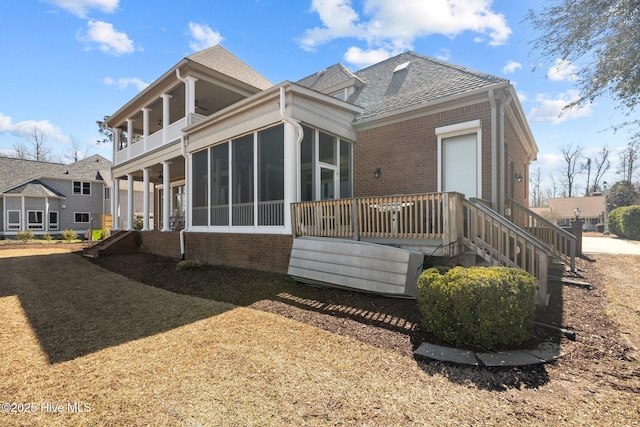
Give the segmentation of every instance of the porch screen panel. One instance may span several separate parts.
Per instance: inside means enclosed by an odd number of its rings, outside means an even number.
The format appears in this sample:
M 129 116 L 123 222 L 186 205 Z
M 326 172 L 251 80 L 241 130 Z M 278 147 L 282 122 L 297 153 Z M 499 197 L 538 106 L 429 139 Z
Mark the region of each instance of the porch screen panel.
M 254 225 L 253 210 L 254 195 L 253 180 L 254 175 L 253 156 L 253 143 L 254 135 L 252 134 L 241 138 L 237 139 L 232 142 L 232 164 L 233 184 L 232 189 L 233 193 L 232 202 L 232 225 L 240 226 L 247 225 Z
M 301 143 L 300 159 L 301 169 L 300 183 L 301 187 L 301 201 L 313 201 L 314 199 L 313 191 L 314 187 L 314 162 L 313 155 L 314 147 L 313 142 L 314 140 L 315 130 L 303 125 L 303 139 Z
M 258 139 L 259 194 L 258 207 L 258 225 L 269 226 L 279 226 L 284 225 L 284 126 L 280 125 L 258 132 Z
M 343 199 L 352 197 L 351 165 L 351 145 L 348 141 L 340 140 L 340 193 L 339 197 Z
M 197 226 L 207 226 L 207 216 L 208 202 L 207 198 L 208 188 L 208 160 L 207 149 L 193 154 L 192 161 L 192 177 L 193 187 L 192 191 L 193 195 L 192 210 L 192 225 Z
M 225 143 L 211 148 L 211 194 L 210 198 L 211 202 L 211 225 L 222 226 L 229 226 L 229 220 L 229 144 Z
M 323 132 L 319 132 L 319 161 L 325 163 L 329 164 L 336 165 L 336 138 Z

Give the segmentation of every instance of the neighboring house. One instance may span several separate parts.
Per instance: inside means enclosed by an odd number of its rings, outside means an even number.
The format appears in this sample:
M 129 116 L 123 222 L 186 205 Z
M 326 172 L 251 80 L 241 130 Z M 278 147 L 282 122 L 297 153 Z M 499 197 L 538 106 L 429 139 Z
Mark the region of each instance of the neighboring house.
M 552 198 L 548 199 L 547 206 L 531 208 L 532 211 L 540 215 L 562 227 L 570 227 L 572 221 L 576 219 L 577 214 L 584 222 L 583 229 L 587 231 L 596 231 L 597 224 L 604 224 L 605 197 L 597 195 L 588 197 L 556 198 Z
M 285 272 L 295 238 L 303 234 L 368 239 L 403 246 L 409 237 L 425 253 L 447 256 L 462 256 L 467 246 L 482 256 L 505 262 L 532 252 L 517 249 L 500 257 L 487 247 L 490 236 L 474 235 L 481 217 L 495 218 L 496 234 L 522 245 L 536 245 L 521 228 L 514 231 L 502 214 L 522 217 L 526 211 L 530 164 L 536 157 L 538 149 L 513 86 L 507 80 L 408 52 L 353 73 L 339 63 L 297 81 L 273 84 L 218 44 L 184 58 L 107 119 L 106 123 L 113 131 L 113 188 L 124 181 L 129 189 L 138 181 L 155 186 L 156 206 L 145 192 L 143 203 L 144 230 L 156 228 L 163 232 L 142 233 L 142 250 L 214 263 Z M 130 225 L 135 211 L 122 209 L 123 196 L 116 192 L 113 199 L 115 216 L 124 216 Z M 485 239 L 480 249 L 478 239 Z
M 15 237 L 19 231 L 30 230 L 37 236 L 50 235 L 58 235 L 69 228 L 81 236 L 89 229 L 100 228 L 101 215 L 111 215 L 111 166 L 111 162 L 100 155 L 95 155 L 70 164 L 65 164 L 0 157 L 0 237 Z M 143 192 L 139 190 L 135 198 L 140 208 Z

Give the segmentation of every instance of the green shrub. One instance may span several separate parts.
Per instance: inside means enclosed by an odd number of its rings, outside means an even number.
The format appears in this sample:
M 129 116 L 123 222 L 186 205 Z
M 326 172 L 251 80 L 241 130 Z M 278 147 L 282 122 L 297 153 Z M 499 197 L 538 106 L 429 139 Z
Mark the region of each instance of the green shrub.
M 34 233 L 30 230 L 24 230 L 18 232 L 17 235 L 18 240 L 20 240 L 24 243 L 26 243 L 34 238 Z
M 618 236 L 622 236 L 621 217 L 622 212 L 621 209 L 623 208 L 617 208 L 609 212 L 607 220 L 609 232 Z
M 66 242 L 71 243 L 71 241 L 77 239 L 78 236 L 77 235 L 74 230 L 67 229 L 62 232 L 62 237 Z
M 630 206 L 626 207 L 620 208 L 621 212 L 621 216 L 620 220 L 623 236 L 627 238 L 636 240 L 640 240 L 640 206 Z
M 470 268 L 456 267 L 442 274 L 437 268 L 431 268 L 423 272 L 418 281 L 418 302 L 422 317 L 423 326 L 426 330 L 447 343 L 460 347 L 479 347 L 488 351 L 503 348 L 511 348 L 521 344 L 532 337 L 535 302 L 536 282 L 534 277 L 522 270 L 503 267 L 474 267 Z

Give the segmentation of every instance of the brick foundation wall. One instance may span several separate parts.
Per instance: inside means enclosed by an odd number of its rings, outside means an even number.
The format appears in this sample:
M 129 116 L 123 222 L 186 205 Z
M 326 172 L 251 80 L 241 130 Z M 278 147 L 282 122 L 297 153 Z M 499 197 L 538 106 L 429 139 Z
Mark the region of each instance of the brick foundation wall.
M 294 238 L 290 235 L 254 234 L 206 233 L 186 232 L 185 237 L 185 258 L 189 260 L 196 260 L 215 265 L 224 265 L 286 274 Z M 179 232 L 170 232 L 150 231 L 141 233 L 142 239 L 141 251 L 177 259 L 181 257 Z

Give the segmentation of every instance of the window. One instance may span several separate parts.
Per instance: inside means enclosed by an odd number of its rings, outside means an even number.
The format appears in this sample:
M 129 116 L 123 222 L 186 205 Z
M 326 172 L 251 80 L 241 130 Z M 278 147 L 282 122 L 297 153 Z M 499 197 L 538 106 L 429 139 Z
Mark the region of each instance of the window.
M 76 212 L 75 214 L 74 212 L 74 222 L 77 223 L 89 223 L 90 221 L 90 214 L 88 213 L 80 213 Z
M 104 187 L 104 200 L 110 200 L 111 196 L 111 189 L 108 187 Z
M 59 219 L 59 213 L 56 211 L 50 211 L 49 214 L 49 229 L 52 230 L 58 230 L 59 228 L 59 222 L 58 217 Z
M 44 230 L 44 215 L 43 211 L 35 211 L 31 210 L 27 212 L 27 228 L 30 230 Z
M 9 212 L 8 210 L 7 223 L 7 229 L 10 230 L 20 230 L 20 211 L 16 210 L 10 210 Z
M 73 181 L 73 194 L 78 195 L 90 195 L 91 193 L 91 182 Z

